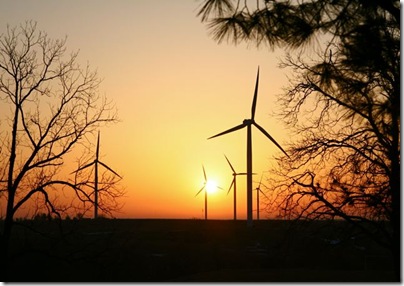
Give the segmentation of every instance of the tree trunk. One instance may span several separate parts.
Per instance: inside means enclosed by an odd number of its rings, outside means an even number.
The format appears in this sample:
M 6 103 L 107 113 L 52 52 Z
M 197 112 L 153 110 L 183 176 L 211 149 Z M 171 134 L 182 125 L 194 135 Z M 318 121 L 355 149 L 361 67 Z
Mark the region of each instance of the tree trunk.
M 4 223 L 3 231 L 0 243 L 1 252 L 0 263 L 1 270 L 3 274 L 2 281 L 7 281 L 8 277 L 9 255 L 9 248 L 12 228 L 13 224 L 14 208 L 14 202 L 16 191 L 14 184 L 13 178 L 15 161 L 16 157 L 17 139 L 17 131 L 18 125 L 19 109 L 20 105 L 16 104 L 15 107 L 13 123 L 12 134 L 12 138 L 10 154 L 8 174 L 7 185 L 7 198 L 6 215 Z M 18 103 L 18 82 L 16 82 L 16 95 L 15 99 Z
M 1 234 L 0 243 L 1 254 L 0 259 L 0 266 L 1 272 L 0 270 L 1 275 L 0 280 L 4 282 L 8 282 L 8 271 L 10 259 L 9 254 L 9 249 L 10 243 L 11 233 L 13 222 L 13 212 L 11 207 L 11 211 L 9 211 L 9 207 L 7 207 L 7 211 L 6 216 L 4 223 L 3 229 L 3 233 Z
M 397 280 L 401 282 L 401 201 L 400 164 L 399 160 L 400 156 L 396 150 L 393 150 L 393 152 L 398 154 L 393 154 L 392 159 L 391 170 L 390 185 L 392 196 L 392 212 L 391 221 L 393 234 L 392 237 L 392 247 L 391 249 L 393 257 L 394 269 Z
M 391 249 L 393 257 L 393 261 L 394 269 L 397 280 L 401 282 L 401 222 L 400 202 L 401 198 L 400 190 L 400 185 L 399 168 L 398 172 L 393 170 L 392 175 L 396 178 L 391 178 L 392 200 L 392 216 L 391 220 L 393 235 L 392 247 Z
M 394 269 L 397 278 L 401 283 L 401 189 L 400 166 L 400 103 L 401 105 L 400 94 L 397 92 L 393 98 L 392 119 L 392 149 L 390 150 L 391 162 L 390 186 L 392 197 L 392 215 L 391 220 L 393 231 L 393 239 L 392 246 Z

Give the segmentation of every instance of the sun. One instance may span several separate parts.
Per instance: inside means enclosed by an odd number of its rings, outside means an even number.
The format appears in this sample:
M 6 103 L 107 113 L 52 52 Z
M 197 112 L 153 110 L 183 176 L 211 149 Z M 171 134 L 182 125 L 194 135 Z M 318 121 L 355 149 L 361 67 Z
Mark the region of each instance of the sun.
M 218 189 L 218 186 L 216 182 L 212 180 L 208 180 L 206 184 L 206 189 L 209 194 L 215 193 Z

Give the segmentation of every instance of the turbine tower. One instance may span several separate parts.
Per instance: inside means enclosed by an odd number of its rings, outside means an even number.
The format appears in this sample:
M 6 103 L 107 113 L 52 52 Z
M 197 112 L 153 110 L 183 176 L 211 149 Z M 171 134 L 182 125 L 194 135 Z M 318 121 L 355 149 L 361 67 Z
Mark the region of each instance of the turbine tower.
M 229 193 L 233 185 L 234 189 L 233 187 L 234 206 L 234 219 L 235 221 L 237 216 L 236 207 L 236 177 L 239 175 L 247 175 L 247 173 L 237 173 L 230 162 L 226 155 L 225 156 L 225 157 L 229 165 L 233 172 L 233 179 L 230 186 L 228 191 L 227 194 Z
M 202 165 L 204 177 L 204 181 L 205 180 L 202 187 L 195 196 L 195 197 L 199 195 L 199 193 L 201 193 L 204 189 L 205 191 L 205 220 L 207 220 L 207 188 L 206 190 L 207 182 L 207 178 L 205 170 L 203 165 Z
M 260 206 L 259 199 L 260 193 L 264 195 L 264 196 L 268 198 L 265 193 L 263 193 L 261 189 L 261 185 L 263 174 L 264 173 L 262 173 L 260 181 L 258 187 L 254 190 L 256 190 L 257 202 L 257 220 L 259 220 L 259 214 Z
M 284 150 L 267 131 L 255 122 L 255 114 L 257 99 L 258 88 L 259 76 L 259 69 L 258 67 L 255 89 L 254 94 L 251 111 L 251 119 L 245 119 L 242 124 L 236 126 L 225 131 L 208 138 L 210 139 L 247 127 L 247 190 L 247 225 L 252 227 L 253 221 L 253 211 L 252 204 L 253 206 L 252 198 L 253 186 L 252 173 L 252 124 L 257 128 L 271 141 L 284 153 L 288 156 Z
M 208 181 L 205 170 L 204 166 L 202 165 L 203 172 L 204 176 L 204 180 L 205 180 L 202 187 L 197 193 L 195 196 L 195 197 L 199 195 L 204 189 L 205 191 L 205 202 L 204 200 L 205 208 L 205 220 L 207 220 L 207 195 L 208 191 L 207 189 Z M 214 186 L 217 188 L 222 189 L 222 188 L 218 186 Z
M 99 161 L 99 150 L 100 136 L 100 132 L 98 131 L 97 145 L 96 150 L 96 155 L 95 160 L 81 167 L 74 172 L 77 172 L 87 168 L 93 165 L 94 165 L 94 177 L 95 175 L 94 182 L 94 218 L 96 219 L 98 216 L 98 164 L 102 165 L 104 167 L 111 172 L 120 178 L 122 178 L 122 177 L 105 164 L 103 162 Z

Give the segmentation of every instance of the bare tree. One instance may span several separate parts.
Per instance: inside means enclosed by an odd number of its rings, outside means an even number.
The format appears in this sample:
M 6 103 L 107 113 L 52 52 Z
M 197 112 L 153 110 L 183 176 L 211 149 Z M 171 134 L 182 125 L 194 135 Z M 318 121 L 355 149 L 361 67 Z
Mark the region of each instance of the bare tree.
M 344 66 L 343 61 L 348 59 L 342 50 L 336 48 L 331 58 L 325 58 L 323 63 L 315 65 L 305 64 L 301 58 L 297 62 L 288 57 L 284 64 L 295 69 L 297 80 L 292 83 L 287 93 L 280 100 L 283 118 L 290 127 L 293 138 L 301 138 L 292 142 L 288 151 L 291 159 L 279 158 L 279 168 L 272 170 L 271 193 L 275 205 L 283 217 L 311 219 L 344 219 L 357 227 L 381 245 L 390 248 L 395 259 L 395 266 L 399 267 L 400 239 L 400 102 L 399 88 L 395 89 L 399 80 L 398 63 L 390 78 L 384 77 L 383 70 L 363 73 Z M 394 54 L 399 58 L 399 44 L 395 43 L 397 49 Z
M 98 93 L 100 81 L 96 72 L 91 70 L 89 66 L 81 67 L 78 63 L 78 52 L 67 54 L 66 39 L 58 40 L 49 39 L 46 33 L 37 30 L 36 23 L 26 22 L 25 24 L 14 28 L 7 27 L 7 31 L 0 36 L 0 99 L 2 103 L 1 123 L 0 186 L 2 199 L 6 201 L 4 228 L 1 234 L 2 258 L 6 256 L 14 217 L 17 211 L 34 200 L 42 203 L 49 213 L 58 216 L 65 209 L 58 204 L 61 200 L 58 194 L 68 191 L 75 193 L 84 193 L 73 179 L 69 180 L 63 172 L 68 154 L 82 143 L 86 136 L 93 133 L 102 125 L 118 121 L 114 105 Z

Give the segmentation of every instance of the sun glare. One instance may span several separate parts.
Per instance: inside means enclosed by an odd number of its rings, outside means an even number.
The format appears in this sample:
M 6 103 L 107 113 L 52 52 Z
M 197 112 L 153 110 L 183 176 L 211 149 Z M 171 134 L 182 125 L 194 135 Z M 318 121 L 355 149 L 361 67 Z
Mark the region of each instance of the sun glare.
M 212 180 L 208 180 L 206 184 L 206 189 L 209 194 L 215 193 L 217 191 L 218 187 L 216 182 Z

